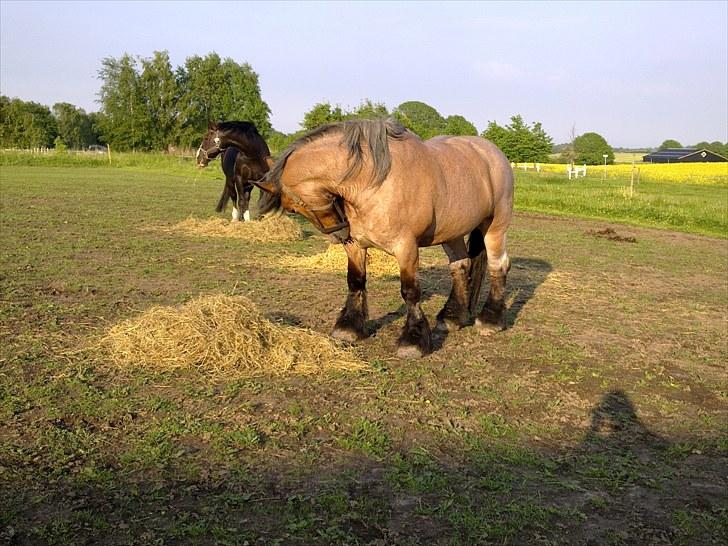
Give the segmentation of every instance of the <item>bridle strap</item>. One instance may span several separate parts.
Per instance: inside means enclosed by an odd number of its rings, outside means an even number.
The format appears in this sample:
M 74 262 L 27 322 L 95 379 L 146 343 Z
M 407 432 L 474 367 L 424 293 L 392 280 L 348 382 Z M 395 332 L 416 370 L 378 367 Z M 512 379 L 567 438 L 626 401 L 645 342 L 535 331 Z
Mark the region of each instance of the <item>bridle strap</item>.
M 296 205 L 311 213 L 319 230 L 325 234 L 330 234 L 350 226 L 345 214 L 336 198 L 326 205 L 315 207 L 310 206 L 303 201 L 299 196 L 292 191 L 281 184 L 280 187 L 282 192 L 286 194 Z M 333 209 L 338 220 L 335 225 L 327 227 L 323 225 L 316 212 L 327 211 Z

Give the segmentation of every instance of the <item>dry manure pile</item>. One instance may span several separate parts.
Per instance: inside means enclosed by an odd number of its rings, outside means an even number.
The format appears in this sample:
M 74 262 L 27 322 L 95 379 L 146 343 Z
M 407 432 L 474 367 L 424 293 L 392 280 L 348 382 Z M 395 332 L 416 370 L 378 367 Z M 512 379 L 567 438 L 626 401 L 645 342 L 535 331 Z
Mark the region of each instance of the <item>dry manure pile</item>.
M 159 370 L 195 369 L 207 375 L 220 376 L 244 375 L 259 372 L 277 374 L 308 374 L 331 370 L 360 370 L 366 367 L 353 350 L 345 347 L 324 334 L 273 322 L 263 317 L 254 303 L 244 296 L 212 295 L 197 298 L 178 306 L 155 306 L 137 317 L 126 320 L 112 327 L 102 339 L 100 346 L 108 352 L 117 367 L 128 369 L 138 367 Z
M 199 235 L 211 237 L 227 237 L 240 239 L 253 242 L 270 242 L 291 241 L 303 239 L 303 231 L 297 222 L 285 214 L 264 216 L 261 220 L 244 222 L 240 221 L 235 222 L 221 218 L 215 217 L 204 219 L 199 219 L 191 217 L 163 230 L 170 232 L 178 232 L 190 235 Z

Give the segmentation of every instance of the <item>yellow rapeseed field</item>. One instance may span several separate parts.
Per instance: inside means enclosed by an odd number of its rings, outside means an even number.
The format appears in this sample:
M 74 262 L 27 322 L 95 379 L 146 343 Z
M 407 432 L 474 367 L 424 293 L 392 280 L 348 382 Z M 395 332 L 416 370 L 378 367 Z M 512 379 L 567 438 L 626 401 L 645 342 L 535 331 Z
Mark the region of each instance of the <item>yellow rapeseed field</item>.
M 687 163 L 665 164 L 635 163 L 635 169 L 639 169 L 639 176 L 641 181 L 700 184 L 705 185 L 728 185 L 728 163 Z M 608 178 L 630 179 L 633 166 L 629 164 L 616 164 L 607 166 L 587 165 L 587 177 L 601 177 L 604 169 Z M 541 164 L 541 172 L 562 174 L 566 177 L 567 166 L 563 164 Z M 531 163 L 528 172 L 535 172 L 534 167 Z

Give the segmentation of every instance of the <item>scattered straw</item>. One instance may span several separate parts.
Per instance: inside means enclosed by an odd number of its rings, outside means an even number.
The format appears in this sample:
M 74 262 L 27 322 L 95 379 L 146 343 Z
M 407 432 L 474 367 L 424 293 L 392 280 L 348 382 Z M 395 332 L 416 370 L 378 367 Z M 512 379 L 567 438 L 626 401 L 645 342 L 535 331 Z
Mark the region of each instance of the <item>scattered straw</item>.
M 346 348 L 327 336 L 313 331 L 274 323 L 263 317 L 254 303 L 244 296 L 213 295 L 198 298 L 176 307 L 153 307 L 139 316 L 114 325 L 101 340 L 101 346 L 108 351 L 114 363 L 122 368 L 139 367 L 161 370 L 195 369 L 207 375 L 220 376 L 242 375 L 253 372 L 264 372 L 278 375 L 288 373 L 309 374 L 330 370 L 357 370 L 365 368 L 365 364 L 358 359 L 352 349 Z
M 191 217 L 165 230 L 175 232 L 213 237 L 222 237 L 237 238 L 254 242 L 271 242 L 299 240 L 303 238 L 303 232 L 299 224 L 286 214 L 265 216 L 261 220 L 253 221 L 237 222 L 215 217 L 203 220 Z
M 347 257 L 342 244 L 329 245 L 325 252 L 307 257 L 298 257 L 286 256 L 282 257 L 279 263 L 285 267 L 296 269 L 311 269 L 328 272 L 346 272 L 348 265 Z M 399 276 L 400 272 L 398 264 L 395 258 L 378 249 L 369 248 L 367 254 L 367 274 L 371 276 Z

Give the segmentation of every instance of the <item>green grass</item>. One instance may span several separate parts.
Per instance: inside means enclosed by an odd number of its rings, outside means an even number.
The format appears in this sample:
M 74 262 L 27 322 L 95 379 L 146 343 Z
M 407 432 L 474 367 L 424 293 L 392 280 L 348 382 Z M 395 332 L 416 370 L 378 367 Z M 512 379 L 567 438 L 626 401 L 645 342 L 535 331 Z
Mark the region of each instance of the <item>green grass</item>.
M 373 368 L 367 373 L 212 380 L 193 371 L 117 370 L 102 355 L 77 351 L 119 320 L 134 317 L 152 305 L 172 305 L 204 294 L 235 291 L 249 296 L 267 314 L 328 333 L 347 293 L 343 275 L 282 270 L 274 260 L 283 253 L 308 255 L 323 251 L 328 242 L 306 225 L 307 239 L 289 244 L 258 244 L 154 231 L 187 217 L 210 217 L 220 189 L 219 181 L 198 177 L 198 170 L 167 166 L 59 167 L 0 166 L 0 541 L 15 544 L 399 544 L 705 544 L 726 542 L 726 415 L 725 274 L 728 252 L 723 240 L 633 228 L 638 242 L 625 244 L 587 236 L 584 232 L 605 223 L 517 214 L 509 234 L 509 329 L 486 339 L 469 327 L 437 339 L 438 351 L 422 361 L 399 361 L 393 353 L 402 322 L 399 279 L 370 279 L 370 318 L 381 326 L 360 348 Z M 440 249 L 423 250 L 424 310 L 431 322 L 447 296 L 449 273 Z M 549 180 L 519 178 L 517 208 L 522 197 L 552 186 Z
M 213 161 L 206 169 L 197 169 L 194 154 L 185 155 L 139 152 L 112 152 L 110 157 L 106 154 L 102 154 L 83 152 L 63 152 L 33 153 L 25 151 L 0 151 L 0 167 L 11 166 L 97 168 L 102 169 L 113 168 L 141 172 L 152 172 L 199 178 L 223 178 L 219 161 Z
M 583 217 L 684 232 L 701 234 L 724 238 L 728 236 L 728 186 L 703 185 L 663 182 L 657 183 L 639 182 L 633 195 L 629 194 L 630 179 L 608 179 L 604 181 L 596 175 L 569 181 L 565 176 L 541 175 L 516 171 L 515 210 L 558 215 Z

